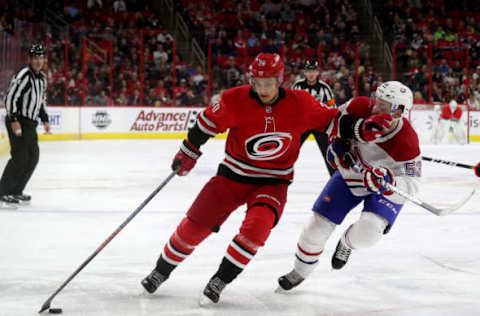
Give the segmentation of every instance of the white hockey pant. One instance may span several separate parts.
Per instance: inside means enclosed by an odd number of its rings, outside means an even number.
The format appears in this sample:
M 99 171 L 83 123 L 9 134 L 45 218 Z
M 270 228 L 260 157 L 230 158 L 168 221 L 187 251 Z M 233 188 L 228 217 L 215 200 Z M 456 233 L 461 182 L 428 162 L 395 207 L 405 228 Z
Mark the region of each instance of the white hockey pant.
M 433 137 L 433 143 L 442 143 L 445 135 L 450 135 L 450 129 L 452 129 L 455 142 L 461 144 L 465 144 L 466 140 L 466 136 L 462 121 L 457 121 L 459 122 L 444 119 L 440 119 L 439 123 L 434 132 Z

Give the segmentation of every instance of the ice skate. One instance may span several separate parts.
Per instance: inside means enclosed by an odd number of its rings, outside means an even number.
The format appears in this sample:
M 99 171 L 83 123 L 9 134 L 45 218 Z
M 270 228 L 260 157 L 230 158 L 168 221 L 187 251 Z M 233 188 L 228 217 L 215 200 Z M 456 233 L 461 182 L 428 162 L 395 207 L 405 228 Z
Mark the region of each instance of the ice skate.
M 216 276 L 214 276 L 209 282 L 206 286 L 201 295 L 199 301 L 199 305 L 203 307 L 207 306 L 213 303 L 218 303 L 220 295 L 223 290 L 226 286 L 226 283 Z
M 2 195 L 4 196 L 0 196 L 0 208 L 3 209 L 17 209 L 20 203 L 20 201 L 16 199 L 11 195 Z
M 279 276 L 278 282 L 279 286 L 275 292 L 277 293 L 281 293 L 285 291 L 288 291 L 297 286 L 304 281 L 304 278 L 295 270 L 293 270 L 287 274 L 280 277 Z
M 12 195 L 12 197 L 19 201 L 19 204 L 24 205 L 29 205 L 31 201 L 31 196 L 29 195 L 20 194 L 18 195 Z
M 333 253 L 331 264 L 333 269 L 339 270 L 339 269 L 343 268 L 348 261 L 350 255 L 352 250 L 343 240 L 343 239 L 344 238 L 340 239 L 338 243 L 334 255 Z
M 142 286 L 144 287 L 147 292 L 151 293 L 151 294 L 155 292 L 160 285 L 168 278 L 162 274 L 155 269 L 150 273 L 150 274 L 141 281 Z

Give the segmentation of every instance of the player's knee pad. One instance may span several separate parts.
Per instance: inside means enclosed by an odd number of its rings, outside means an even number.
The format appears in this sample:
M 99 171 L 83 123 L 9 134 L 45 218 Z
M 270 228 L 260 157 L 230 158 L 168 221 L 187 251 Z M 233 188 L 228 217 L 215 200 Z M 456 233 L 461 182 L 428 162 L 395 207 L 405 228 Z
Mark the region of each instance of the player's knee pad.
M 324 249 L 326 242 L 337 225 L 325 217 L 314 212 L 304 227 L 299 239 L 298 244 L 302 249 L 308 252 L 316 252 Z
M 274 212 L 268 205 L 264 204 L 255 204 L 248 210 L 245 218 L 240 228 L 240 234 L 245 238 L 259 247 L 264 245 L 274 225 L 276 216 Z
M 350 227 L 347 232 L 345 237 L 347 244 L 353 248 L 364 248 L 371 247 L 380 240 L 382 236 L 384 231 L 388 224 L 387 220 L 379 215 L 371 212 L 362 212 L 360 219 L 352 225 Z
M 206 226 L 193 222 L 189 217 L 185 217 L 178 226 L 176 232 L 177 234 L 183 241 L 192 246 L 196 246 L 206 238 L 212 232 L 210 228 Z

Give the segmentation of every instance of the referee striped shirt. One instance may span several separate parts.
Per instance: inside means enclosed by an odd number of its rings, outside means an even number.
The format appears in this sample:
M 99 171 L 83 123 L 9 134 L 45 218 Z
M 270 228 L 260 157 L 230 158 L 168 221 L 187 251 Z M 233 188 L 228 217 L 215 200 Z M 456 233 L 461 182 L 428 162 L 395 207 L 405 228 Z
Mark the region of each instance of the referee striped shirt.
M 48 116 L 46 110 L 47 80 L 45 73 L 42 71 L 35 73 L 31 67 L 27 66 L 19 71 L 12 79 L 5 98 L 5 106 L 8 118 L 12 121 L 16 121 L 22 117 L 33 120 L 37 120 L 39 116 L 42 122 L 48 122 Z
M 331 89 L 328 84 L 321 80 L 317 80 L 317 82 L 313 85 L 309 85 L 306 78 L 298 80 L 293 84 L 292 89 L 295 90 L 305 90 L 309 92 L 314 98 L 320 102 L 329 106 L 335 106 L 335 101 L 334 96 Z

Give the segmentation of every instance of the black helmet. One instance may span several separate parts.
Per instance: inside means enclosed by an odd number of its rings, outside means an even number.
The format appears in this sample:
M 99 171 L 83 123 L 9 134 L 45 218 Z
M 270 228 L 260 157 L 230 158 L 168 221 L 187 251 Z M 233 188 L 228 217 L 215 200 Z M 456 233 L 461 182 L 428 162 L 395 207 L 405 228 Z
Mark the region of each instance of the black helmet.
M 318 62 L 315 60 L 307 60 L 304 67 L 305 70 L 317 70 L 318 68 Z
M 45 50 L 42 44 L 32 44 L 29 50 L 29 55 L 32 56 L 44 56 L 45 54 Z

